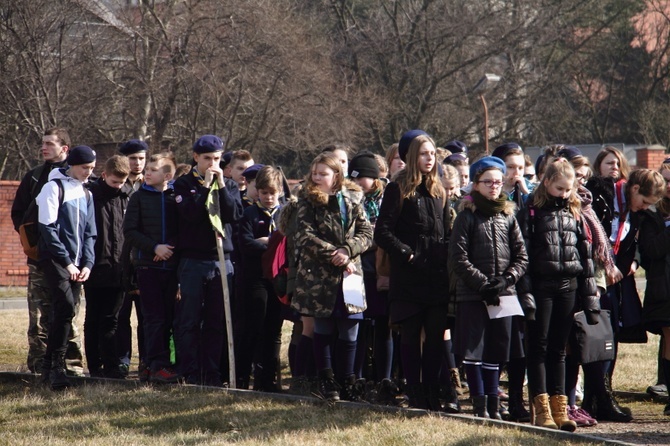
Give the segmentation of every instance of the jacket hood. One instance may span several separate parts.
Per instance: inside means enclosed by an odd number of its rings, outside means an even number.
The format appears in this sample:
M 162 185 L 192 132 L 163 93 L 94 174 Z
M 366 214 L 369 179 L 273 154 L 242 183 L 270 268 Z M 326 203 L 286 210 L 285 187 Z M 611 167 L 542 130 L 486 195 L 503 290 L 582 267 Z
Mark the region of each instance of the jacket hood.
M 295 226 L 294 222 L 297 209 L 297 198 L 292 197 L 281 207 L 277 220 L 277 226 L 279 230 L 285 235 L 292 230 L 290 229 Z
M 50 181 L 55 179 L 59 179 L 69 181 L 77 181 L 77 180 L 65 174 L 67 168 L 63 167 L 62 168 L 58 168 L 54 169 L 49 173 L 48 180 Z
M 315 206 L 324 206 L 328 204 L 329 195 L 316 188 L 307 188 L 307 187 L 300 190 L 299 197 L 308 201 Z M 342 186 L 341 192 L 343 196 L 350 199 L 351 201 L 360 203 L 363 199 L 364 195 L 361 188 L 353 182 L 351 180 L 345 179 Z
M 469 210 L 474 213 L 477 209 L 477 208 L 469 194 L 468 196 L 463 197 L 460 202 L 458 206 L 458 212 L 465 210 Z M 514 216 L 516 211 L 516 204 L 512 201 L 507 201 L 502 212 L 503 214 L 508 215 Z

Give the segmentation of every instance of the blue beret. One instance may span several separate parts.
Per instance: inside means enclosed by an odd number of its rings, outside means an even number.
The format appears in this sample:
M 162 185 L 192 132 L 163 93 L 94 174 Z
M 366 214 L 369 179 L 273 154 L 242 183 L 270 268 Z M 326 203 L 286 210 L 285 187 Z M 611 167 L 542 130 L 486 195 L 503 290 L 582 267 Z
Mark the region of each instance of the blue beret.
M 248 182 L 249 181 L 255 179 L 258 173 L 264 166 L 263 164 L 253 164 L 253 165 L 244 170 L 242 174 Z
M 91 163 L 96 160 L 96 152 L 88 146 L 80 145 L 82 146 L 77 146 L 69 150 L 69 151 L 66 163 L 71 166 Z
M 467 146 L 462 142 L 458 140 L 454 140 L 447 143 L 444 148 L 452 152 L 452 154 L 465 153 L 465 155 L 468 151 L 468 150 Z
M 120 146 L 119 151 L 122 154 L 126 156 L 137 153 L 143 151 L 148 151 L 148 146 L 145 142 L 138 139 L 132 139 L 125 142 Z
M 557 156 L 560 157 L 567 159 L 569 161 L 578 156 L 582 156 L 582 152 L 577 148 L 573 146 L 565 146 L 565 147 L 557 152 Z
M 223 154 L 220 163 L 221 168 L 225 168 L 226 166 L 230 164 L 233 155 L 233 151 L 230 151 Z
M 429 136 L 425 131 L 418 129 L 413 129 L 415 130 L 410 130 L 404 133 L 400 139 L 398 149 L 398 153 L 402 161 L 406 162 L 406 156 L 410 145 L 413 139 L 419 136 L 424 135 Z
M 455 153 L 451 155 L 450 155 L 443 160 L 443 164 L 453 164 L 453 162 L 458 162 L 458 161 L 462 162 L 466 162 L 467 160 L 467 156 L 463 153 Z
M 518 144 L 514 142 L 510 142 L 501 145 L 495 148 L 491 155 L 492 156 L 497 157 L 501 159 L 504 159 L 508 152 L 513 149 L 519 149 L 523 151 L 522 147 Z
M 502 171 L 503 175 L 506 173 L 506 166 L 502 159 L 497 157 L 492 156 L 488 156 L 480 159 L 470 166 L 470 180 L 475 181 L 476 176 L 481 172 L 490 168 L 494 168 L 498 169 Z
M 193 151 L 199 154 L 217 152 L 224 150 L 224 141 L 216 135 L 203 135 L 194 143 L 193 147 Z

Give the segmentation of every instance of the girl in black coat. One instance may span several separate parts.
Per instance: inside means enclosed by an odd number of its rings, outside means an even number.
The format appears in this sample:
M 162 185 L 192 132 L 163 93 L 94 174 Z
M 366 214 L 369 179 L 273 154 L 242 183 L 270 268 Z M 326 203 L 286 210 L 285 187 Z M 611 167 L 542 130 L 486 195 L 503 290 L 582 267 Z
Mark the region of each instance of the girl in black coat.
M 389 254 L 390 262 L 389 314 L 391 324 L 400 326 L 401 337 L 400 356 L 407 383 L 407 391 L 411 406 L 439 410 L 439 374 L 441 362 L 444 332 L 446 328 L 448 291 L 446 267 L 446 244 L 445 239 L 449 226 L 445 218 L 446 195 L 438 176 L 435 143 L 424 131 L 414 130 L 405 133 L 399 142 L 399 154 L 407 165 L 386 188 L 375 229 L 375 243 Z M 422 350 L 422 331 L 426 333 Z
M 515 284 L 525 272 L 527 265 L 527 254 L 515 214 L 515 205 L 501 194 L 505 164 L 498 157 L 485 157 L 473 164 L 470 169 L 473 186 L 472 192 L 461 201 L 461 209 L 454 223 L 449 250 L 449 268 L 456 276 L 456 323 L 453 335 L 454 353 L 462 357 L 473 402 L 474 414 L 479 417 L 500 419 L 498 387 L 499 381 L 499 364 L 509 361 L 512 341 L 512 316 L 491 317 L 503 299 L 513 304 L 516 297 Z
M 646 278 L 647 282 L 642 316 L 646 330 L 662 336 L 663 349 L 660 360 L 666 383 L 670 382 L 670 163 L 664 163 L 659 170 L 666 183 L 665 197 L 656 205 L 656 211 L 648 210 L 644 212 L 640 227 L 639 244 L 642 265 L 646 272 Z M 664 415 L 670 416 L 670 400 L 664 408 Z
M 529 205 L 520 213 L 520 222 L 529 257 L 529 268 L 520 285 L 520 293 L 533 293 L 537 309 L 534 320 L 528 322 L 528 349 L 527 353 L 529 390 L 534 416 L 532 422 L 538 426 L 571 431 L 576 430 L 576 423 L 568 418 L 565 388 L 565 361 L 567 341 L 572 325 L 575 303 L 579 301 L 587 316 L 589 323 L 597 324 L 597 315 L 600 311 L 594 275 L 590 244 L 586 237 L 581 216 L 581 203 L 576 193 L 575 172 L 571 164 L 564 158 L 558 158 L 549 163 L 542 181 L 528 201 Z

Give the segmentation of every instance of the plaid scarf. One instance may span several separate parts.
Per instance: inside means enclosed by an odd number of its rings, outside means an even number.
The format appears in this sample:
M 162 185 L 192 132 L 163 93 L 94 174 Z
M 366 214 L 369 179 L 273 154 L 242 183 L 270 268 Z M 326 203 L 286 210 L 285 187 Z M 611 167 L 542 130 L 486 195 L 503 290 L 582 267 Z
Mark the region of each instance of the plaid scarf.
M 372 193 L 365 195 L 363 205 L 369 222 L 374 226 L 377 220 L 379 213 L 379 204 L 381 200 L 382 190 L 377 190 Z
M 614 261 L 611 254 L 611 246 L 606 233 L 603 227 L 591 206 L 592 200 L 592 195 L 590 191 L 583 186 L 579 186 L 577 192 L 582 204 L 581 210 L 584 221 L 588 226 L 592 235 L 593 256 L 596 261 L 607 270 L 614 266 Z

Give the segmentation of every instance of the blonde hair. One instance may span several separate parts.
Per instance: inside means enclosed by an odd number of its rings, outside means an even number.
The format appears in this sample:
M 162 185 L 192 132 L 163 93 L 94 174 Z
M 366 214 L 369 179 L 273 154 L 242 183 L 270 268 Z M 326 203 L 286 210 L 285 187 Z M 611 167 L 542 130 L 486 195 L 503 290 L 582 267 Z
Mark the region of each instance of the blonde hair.
M 386 160 L 382 155 L 378 154 L 374 154 L 374 156 L 379 168 L 379 173 L 380 173 L 379 177 L 385 177 L 387 176 L 389 171 L 389 167 L 386 161 Z
M 318 164 L 323 164 L 335 172 L 332 192 L 340 191 L 344 182 L 344 175 L 342 171 L 342 165 L 336 155 L 332 152 L 325 152 L 316 156 L 312 162 L 308 173 L 305 178 L 305 184 L 304 186 L 305 190 L 311 193 L 319 191 L 318 186 L 312 181 L 312 173 Z
M 577 194 L 577 188 L 575 172 L 571 163 L 564 158 L 553 158 L 547 163 L 545 173 L 543 179 L 534 191 L 533 205 L 538 208 L 542 208 L 550 199 L 546 184 L 565 178 L 572 182 L 572 186 L 568 200 L 568 207 L 575 218 L 578 219 L 581 211 L 581 202 Z
M 454 179 L 458 180 L 460 185 L 460 174 L 459 172 L 455 166 L 450 164 L 442 164 L 443 174 L 444 172 L 443 177 L 448 180 L 452 180 Z
M 406 166 L 404 170 L 399 172 L 395 180 L 399 185 L 403 199 L 408 198 L 414 194 L 417 188 L 421 183 L 424 174 L 420 171 L 418 162 L 419 158 L 419 151 L 422 144 L 428 142 L 435 146 L 434 141 L 428 135 L 419 135 L 411 141 L 406 157 Z M 442 185 L 438 174 L 437 161 L 436 161 L 431 171 L 425 174 L 426 180 L 426 187 L 430 196 L 433 197 L 442 198 L 444 203 L 446 203 L 446 192 Z

